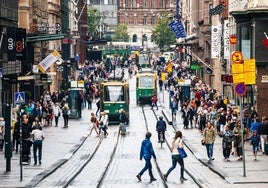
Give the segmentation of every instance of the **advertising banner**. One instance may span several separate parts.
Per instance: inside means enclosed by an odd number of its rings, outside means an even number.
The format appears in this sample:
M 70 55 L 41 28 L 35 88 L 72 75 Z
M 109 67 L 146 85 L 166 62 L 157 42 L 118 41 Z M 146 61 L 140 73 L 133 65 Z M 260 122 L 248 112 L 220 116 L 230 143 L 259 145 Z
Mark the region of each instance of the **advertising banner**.
M 37 65 L 37 68 L 43 73 L 45 73 L 48 68 L 54 63 L 61 58 L 61 55 L 59 54 L 57 50 L 55 50 L 50 54 Z
M 211 58 L 215 59 L 219 59 L 220 57 L 220 36 L 219 38 L 220 34 L 219 36 L 220 29 L 219 26 L 212 26 L 211 31 Z
M 17 28 L 16 31 L 16 41 L 15 45 L 16 53 L 16 59 L 19 60 L 26 60 L 26 46 L 25 48 L 26 44 L 26 29 L 21 28 Z
M 226 60 L 230 59 L 230 46 L 229 31 L 229 22 L 230 21 L 226 20 L 224 22 L 224 30 L 223 34 L 224 44 L 224 59 L 228 59 Z
M 16 61 L 16 49 L 15 45 L 16 41 L 16 28 L 12 27 L 7 27 L 7 57 L 8 61 Z

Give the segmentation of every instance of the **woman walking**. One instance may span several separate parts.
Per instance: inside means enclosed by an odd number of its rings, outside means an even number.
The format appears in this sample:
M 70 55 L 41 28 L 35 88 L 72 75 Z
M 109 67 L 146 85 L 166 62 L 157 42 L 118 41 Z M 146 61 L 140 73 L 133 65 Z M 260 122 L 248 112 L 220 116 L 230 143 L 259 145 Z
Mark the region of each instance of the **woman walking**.
M 216 131 L 212 123 L 208 122 L 207 121 L 207 125 L 205 129 L 204 128 L 203 136 L 203 140 L 204 140 L 207 152 L 208 162 L 212 162 L 210 161 L 214 160 L 213 155 L 213 148 L 216 137 L 217 132 Z
M 63 109 L 62 107 L 62 111 L 64 122 L 64 128 L 67 128 L 68 126 L 69 117 L 70 111 L 69 107 L 67 103 L 65 103 Z
M 225 125 L 225 130 L 220 132 L 219 136 L 223 138 L 222 141 L 222 147 L 223 151 L 224 161 L 230 161 L 230 155 L 232 147 L 233 136 L 233 132 L 230 130 L 230 126 L 229 125 Z
M 163 175 L 166 182 L 168 176 L 171 172 L 172 171 L 176 168 L 177 163 L 179 163 L 181 167 L 180 172 L 180 181 L 182 182 L 187 180 L 188 179 L 184 178 L 184 160 L 180 155 L 178 151 L 178 148 L 184 148 L 184 144 L 182 138 L 182 133 L 181 131 L 177 131 L 173 139 L 171 148 L 172 152 L 172 165 L 167 172 L 167 173 Z
M 88 136 L 90 136 L 93 130 L 95 130 L 95 131 L 98 137 L 99 133 L 98 130 L 99 126 L 99 122 L 97 118 L 93 112 L 92 111 L 90 120 L 92 125 L 92 126 L 90 130 L 90 132 Z

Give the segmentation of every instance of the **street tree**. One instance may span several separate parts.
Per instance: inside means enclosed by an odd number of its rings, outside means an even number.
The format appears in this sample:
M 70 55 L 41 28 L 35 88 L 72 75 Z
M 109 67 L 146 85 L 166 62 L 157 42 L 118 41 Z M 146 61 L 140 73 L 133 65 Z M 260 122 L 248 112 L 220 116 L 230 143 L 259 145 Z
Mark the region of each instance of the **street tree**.
M 96 8 L 94 7 L 90 7 L 88 10 L 88 32 L 90 39 L 94 39 L 98 38 L 99 34 L 99 27 L 101 19 L 100 11 Z
M 161 16 L 161 17 L 157 22 L 155 26 L 152 30 L 152 38 L 154 43 L 157 44 L 160 49 L 160 50 L 164 50 L 165 47 L 169 47 L 169 46 L 174 44 L 176 43 L 176 39 L 173 32 L 172 31 L 169 27 L 170 19 L 171 18 L 167 15 L 169 14 L 165 14 Z
M 117 42 L 121 42 L 119 41 L 125 42 L 129 42 L 129 35 L 127 29 L 127 25 L 125 24 L 119 24 L 116 29 L 114 35 L 112 39 L 112 41 Z

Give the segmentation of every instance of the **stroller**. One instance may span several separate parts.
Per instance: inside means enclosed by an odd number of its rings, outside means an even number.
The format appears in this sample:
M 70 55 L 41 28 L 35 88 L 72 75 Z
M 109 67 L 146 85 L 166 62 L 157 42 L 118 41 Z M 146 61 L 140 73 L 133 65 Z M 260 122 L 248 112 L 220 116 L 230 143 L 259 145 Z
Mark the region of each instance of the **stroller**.
M 22 141 L 22 164 L 26 164 L 30 165 L 31 161 L 31 154 L 30 150 L 31 152 L 32 141 L 27 139 L 27 140 L 25 139 L 23 140 Z

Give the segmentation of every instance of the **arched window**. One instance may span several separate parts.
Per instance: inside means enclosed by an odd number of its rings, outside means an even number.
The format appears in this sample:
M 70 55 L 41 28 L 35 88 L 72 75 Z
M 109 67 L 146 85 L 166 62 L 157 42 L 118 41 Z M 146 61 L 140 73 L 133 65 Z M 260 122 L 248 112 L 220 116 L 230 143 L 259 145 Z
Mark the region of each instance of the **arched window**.
M 142 39 L 143 41 L 147 41 L 147 35 L 145 34 L 143 34 Z
M 135 33 L 132 37 L 132 42 L 137 42 L 137 35 Z

